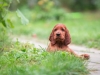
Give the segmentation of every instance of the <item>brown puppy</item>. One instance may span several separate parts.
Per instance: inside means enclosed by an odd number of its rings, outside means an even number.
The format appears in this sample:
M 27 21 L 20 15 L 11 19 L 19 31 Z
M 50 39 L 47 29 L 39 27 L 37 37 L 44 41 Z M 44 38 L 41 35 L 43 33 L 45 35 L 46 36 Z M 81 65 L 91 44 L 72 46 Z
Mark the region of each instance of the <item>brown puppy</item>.
M 80 55 L 76 54 L 73 50 L 68 47 L 68 44 L 72 43 L 71 42 L 71 40 L 70 35 L 68 30 L 64 24 L 57 24 L 53 29 L 50 35 L 49 39 L 50 43 L 47 49 L 47 51 L 51 52 L 61 50 L 61 51 L 65 51 L 70 52 L 70 53 L 75 55 L 77 57 L 88 59 L 89 59 L 89 55 L 88 54 L 84 54 Z

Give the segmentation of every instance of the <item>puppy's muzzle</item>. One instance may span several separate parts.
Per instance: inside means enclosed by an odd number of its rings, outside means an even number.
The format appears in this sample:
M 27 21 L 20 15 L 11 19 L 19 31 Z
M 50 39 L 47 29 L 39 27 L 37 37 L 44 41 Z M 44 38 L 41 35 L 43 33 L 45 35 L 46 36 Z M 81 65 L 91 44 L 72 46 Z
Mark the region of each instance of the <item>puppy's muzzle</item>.
M 59 33 L 57 33 L 56 36 L 58 37 L 62 34 Z

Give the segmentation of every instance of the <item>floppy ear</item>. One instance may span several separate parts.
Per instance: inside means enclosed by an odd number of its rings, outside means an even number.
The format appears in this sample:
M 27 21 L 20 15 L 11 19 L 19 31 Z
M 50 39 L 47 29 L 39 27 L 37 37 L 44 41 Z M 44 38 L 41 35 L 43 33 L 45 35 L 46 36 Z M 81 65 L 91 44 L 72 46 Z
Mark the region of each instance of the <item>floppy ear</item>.
M 54 36 L 54 32 L 53 29 L 49 37 L 49 42 L 50 40 L 52 46 L 53 45 L 55 44 Z
M 71 40 L 69 32 L 67 28 L 65 26 L 65 44 L 66 46 L 71 43 Z

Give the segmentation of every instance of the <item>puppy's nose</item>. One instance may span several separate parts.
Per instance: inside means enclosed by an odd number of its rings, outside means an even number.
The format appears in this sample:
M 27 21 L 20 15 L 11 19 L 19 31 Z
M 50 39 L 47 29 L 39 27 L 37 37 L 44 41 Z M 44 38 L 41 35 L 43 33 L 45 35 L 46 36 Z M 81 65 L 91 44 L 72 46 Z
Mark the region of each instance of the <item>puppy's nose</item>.
M 57 33 L 56 36 L 60 36 L 60 33 Z

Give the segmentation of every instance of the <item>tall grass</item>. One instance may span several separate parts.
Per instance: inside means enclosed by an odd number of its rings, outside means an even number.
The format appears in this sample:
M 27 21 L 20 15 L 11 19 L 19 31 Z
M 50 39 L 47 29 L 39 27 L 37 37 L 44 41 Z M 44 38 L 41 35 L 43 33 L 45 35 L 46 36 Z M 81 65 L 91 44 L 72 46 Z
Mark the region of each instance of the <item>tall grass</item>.
M 31 45 L 27 43 L 25 44 L 21 44 L 17 41 L 12 47 L 10 51 L 6 52 L 3 53 L 0 57 L 0 75 L 87 75 L 88 73 L 88 69 L 86 68 L 86 64 L 87 65 L 85 61 L 75 57 L 72 55 L 66 52 L 58 52 L 50 53 L 40 49 L 35 48 L 34 45 Z

